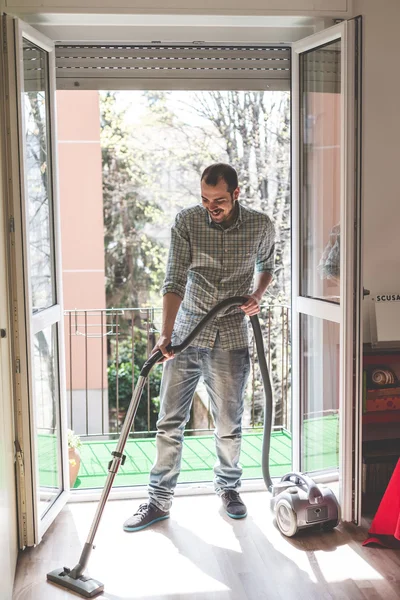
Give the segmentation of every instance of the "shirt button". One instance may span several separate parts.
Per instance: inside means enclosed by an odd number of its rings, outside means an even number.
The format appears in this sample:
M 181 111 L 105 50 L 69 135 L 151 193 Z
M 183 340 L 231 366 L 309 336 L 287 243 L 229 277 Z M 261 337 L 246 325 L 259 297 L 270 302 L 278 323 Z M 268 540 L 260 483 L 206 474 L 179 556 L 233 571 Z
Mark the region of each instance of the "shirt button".
M 224 250 L 226 254 L 228 251 L 226 248 L 225 250 Z

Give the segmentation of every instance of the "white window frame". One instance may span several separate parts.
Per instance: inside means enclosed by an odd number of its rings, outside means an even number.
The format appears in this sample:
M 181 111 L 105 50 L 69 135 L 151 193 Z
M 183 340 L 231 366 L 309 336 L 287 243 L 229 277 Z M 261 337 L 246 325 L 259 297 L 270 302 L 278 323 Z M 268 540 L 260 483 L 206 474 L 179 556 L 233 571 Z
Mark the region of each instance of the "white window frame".
M 19 443 L 17 450 L 17 500 L 19 516 L 19 543 L 21 548 L 38 544 L 46 531 L 69 498 L 68 453 L 66 448 L 67 432 L 67 415 L 65 393 L 65 372 L 63 314 L 62 304 L 56 304 L 36 314 L 32 314 L 31 288 L 29 278 L 29 256 L 27 239 L 28 225 L 25 200 L 25 185 L 23 124 L 24 120 L 22 95 L 24 80 L 22 50 L 23 38 L 35 44 L 48 53 L 49 65 L 49 88 L 52 203 L 54 249 L 55 257 L 54 271 L 56 302 L 62 302 L 62 279 L 59 205 L 58 200 L 56 127 L 55 110 L 55 78 L 54 43 L 23 21 L 5 15 L 5 28 L 7 33 L 8 91 L 7 115 L 10 126 L 7 142 L 9 177 L 9 214 L 13 216 L 14 229 L 12 233 L 10 258 L 12 279 L 14 338 L 14 359 L 17 365 L 14 386 L 16 437 Z M 35 442 L 36 418 L 33 397 L 33 336 L 44 328 L 56 324 L 58 341 L 58 360 L 59 416 L 61 427 L 61 454 L 59 464 L 62 476 L 61 493 L 41 517 L 38 510 L 37 447 Z
M 359 522 L 361 508 L 359 499 L 361 464 L 361 437 L 360 350 L 362 343 L 359 269 L 360 265 L 361 241 L 359 235 L 355 235 L 362 225 L 356 219 L 359 215 L 359 200 L 356 187 L 357 177 L 356 173 L 355 120 L 355 31 L 356 23 L 352 20 L 343 22 L 292 44 L 292 187 L 292 257 L 292 292 L 293 296 L 292 355 L 293 465 L 294 471 L 300 467 L 300 395 L 299 314 L 307 314 L 340 324 L 340 415 L 339 468 L 337 472 L 339 480 L 339 497 L 343 520 Z M 300 103 L 299 92 L 299 54 L 339 39 L 342 41 L 341 62 L 341 111 L 342 115 L 341 132 L 341 189 L 340 193 L 341 237 L 340 267 L 341 279 L 341 301 L 340 305 L 300 296 L 299 270 L 300 266 L 299 243 L 299 204 L 300 124 L 298 119 Z M 355 323 L 357 327 L 356 340 L 353 335 Z M 355 266 L 355 255 L 358 256 L 358 270 Z

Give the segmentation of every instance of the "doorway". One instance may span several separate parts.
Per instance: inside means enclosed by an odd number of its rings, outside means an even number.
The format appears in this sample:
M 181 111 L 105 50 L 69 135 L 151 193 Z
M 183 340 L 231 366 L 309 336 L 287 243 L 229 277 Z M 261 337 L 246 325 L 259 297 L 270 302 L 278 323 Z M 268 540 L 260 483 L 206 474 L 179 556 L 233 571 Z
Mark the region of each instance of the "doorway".
M 58 91 L 59 168 L 64 270 L 63 278 L 66 338 L 68 427 L 81 437 L 81 466 L 73 488 L 79 492 L 103 485 L 107 473 L 105 456 L 115 442 L 131 397 L 134 379 L 154 344 L 161 321 L 161 299 L 159 294 L 165 273 L 170 229 L 177 211 L 199 202 L 199 181 L 202 170 L 212 162 L 230 162 L 238 169 L 242 205 L 270 214 L 276 228 L 276 276 L 262 306 L 261 319 L 268 361 L 274 384 L 274 430 L 271 470 L 276 477 L 291 469 L 291 404 L 290 311 L 291 289 L 290 183 L 290 90 L 167 90 Z M 156 367 L 151 374 L 148 389 L 139 408 L 127 450 L 130 459 L 116 478 L 116 486 L 145 485 L 154 459 L 154 435 L 159 406 L 161 367 Z M 196 484 L 212 480 L 215 458 L 210 404 L 204 385 L 200 383 L 195 395 L 191 418 L 186 430 L 184 458 L 180 481 Z M 246 482 L 261 479 L 261 452 L 264 402 L 254 343 L 251 347 L 252 370 L 246 395 L 242 464 Z
M 162 99 L 156 97 L 160 87 L 157 79 L 164 79 L 163 90 L 197 92 L 213 92 L 228 93 L 234 91 L 246 93 L 275 92 L 290 85 L 290 68 L 286 62 L 284 67 L 276 61 L 287 61 L 288 49 L 283 47 L 268 47 L 260 45 L 256 47 L 211 45 L 199 49 L 208 56 L 198 56 L 199 48 L 182 44 L 168 46 L 167 51 L 168 56 L 160 56 L 160 46 L 119 46 L 63 46 L 57 49 L 57 77 L 60 90 L 75 90 L 78 95 L 77 88 L 89 90 L 115 90 L 115 77 L 119 82 L 119 90 L 124 89 L 148 90 L 153 97 L 154 106 L 162 107 Z M 346 484 L 345 493 L 348 502 L 357 484 L 354 476 L 356 463 L 358 459 L 356 446 L 358 439 L 353 443 L 350 432 L 353 432 L 354 422 L 352 414 L 352 402 L 358 400 L 357 390 L 351 390 L 351 394 L 346 394 L 353 380 L 349 369 L 350 357 L 353 361 L 355 340 L 353 336 L 354 330 L 349 323 L 349 299 L 351 295 L 351 285 L 346 290 L 341 287 L 340 294 L 346 302 L 339 304 L 341 310 L 346 309 L 346 317 L 337 315 L 336 303 L 306 296 L 296 281 L 296 298 L 296 315 L 292 320 L 296 334 L 291 347 L 296 354 L 293 361 L 293 403 L 291 408 L 286 410 L 286 420 L 288 415 L 292 424 L 293 446 L 293 467 L 300 468 L 301 460 L 303 469 L 309 467 L 301 457 L 301 439 L 310 419 L 317 425 L 320 416 L 314 405 L 304 406 L 304 400 L 311 387 L 300 389 L 300 370 L 305 368 L 300 365 L 300 350 L 303 358 L 310 352 L 317 356 L 321 345 L 312 347 L 306 335 L 307 331 L 314 337 L 315 326 L 311 330 L 304 321 L 310 321 L 309 317 L 317 318 L 340 324 L 340 334 L 339 338 L 340 354 L 339 380 L 340 384 L 340 400 L 347 398 L 346 407 L 339 421 L 339 433 L 332 436 L 335 441 L 339 435 L 338 450 L 339 454 L 338 467 L 345 474 Z M 104 333 L 104 328 L 115 336 L 119 335 L 123 315 L 120 308 L 115 314 L 108 313 L 109 308 L 105 307 L 105 314 L 84 314 L 79 326 L 79 314 L 66 315 L 69 324 L 83 341 L 84 353 L 96 338 L 101 340 L 100 354 L 100 377 L 104 377 L 107 366 L 108 351 Z M 344 217 L 348 206 L 343 200 L 351 187 L 343 175 L 352 170 L 348 166 L 344 169 L 344 156 L 349 157 L 343 150 L 348 146 L 351 135 L 349 126 L 348 111 L 345 118 L 341 123 L 341 174 L 340 188 L 341 200 L 340 226 L 341 240 L 346 246 L 353 240 L 349 224 L 351 219 Z M 338 40 L 343 41 L 348 34 L 350 26 L 343 24 L 309 39 L 303 46 L 299 45 L 294 48 L 299 58 L 301 54 L 309 52 L 311 48 L 318 48 Z M 144 345 L 149 349 L 149 334 L 155 333 L 155 315 L 151 306 L 145 306 L 145 336 Z M 309 379 L 314 386 L 313 395 L 317 393 L 323 383 L 321 379 L 321 373 L 317 363 L 311 367 L 306 367 Z M 119 364 L 117 361 L 115 383 L 115 409 L 113 418 L 118 427 L 120 420 L 118 399 L 119 385 Z M 336 333 L 328 327 L 329 331 L 320 330 L 320 339 L 323 348 L 325 342 L 337 347 Z M 84 377 L 86 382 L 83 389 L 85 397 L 84 412 L 88 413 L 92 410 L 88 399 L 89 379 L 88 363 L 85 363 Z M 293 184 L 296 188 L 296 199 L 300 198 L 298 174 L 299 170 L 298 146 L 293 153 L 295 160 Z M 342 66 L 347 64 L 344 57 L 344 48 L 341 47 L 339 78 L 348 81 L 351 75 Z M 98 417 L 102 427 L 106 419 L 110 419 L 110 412 L 104 410 L 104 397 L 100 393 L 101 403 Z M 323 410 L 337 410 L 338 404 L 334 398 L 335 392 L 333 390 L 331 401 L 323 404 Z M 304 260 L 301 248 L 297 241 L 293 251 L 298 269 L 299 259 Z M 293 90 L 298 100 L 301 87 L 300 80 L 296 79 Z M 350 466 L 344 459 L 347 452 L 353 453 L 354 459 Z M 342 117 L 344 113 L 344 97 L 343 88 L 341 84 L 340 91 Z M 82 222 L 81 213 L 75 213 L 76 231 Z M 127 321 L 129 327 L 135 326 L 136 316 L 132 314 Z M 151 402 L 146 414 L 147 422 L 151 424 Z M 74 400 L 72 398 L 70 416 L 72 426 L 73 420 Z M 49 77 L 55 81 L 56 71 L 54 64 Z M 289 330 L 288 321 L 284 319 L 282 329 Z M 256 425 L 256 404 L 251 416 Z M 346 518 L 355 511 L 347 506 Z M 244 48 L 250 55 L 244 58 L 240 54 Z M 345 263 L 349 274 L 355 266 Z M 331 356 L 330 368 L 336 359 L 335 352 Z M 25 34 L 26 40 L 34 37 L 32 32 Z M 148 56 L 131 56 L 138 53 L 147 52 Z M 323 310 L 316 306 L 319 301 L 324 302 Z M 127 308 L 132 311 L 142 307 L 132 306 Z M 65 413 L 63 422 L 66 430 L 67 417 Z M 296 139 L 300 139 L 301 128 L 297 128 L 298 135 Z M 341 275 L 345 270 L 345 265 L 341 263 Z M 111 433 L 101 429 L 101 435 Z M 195 77 L 196 72 L 200 72 L 200 78 Z M 334 463 L 336 462 L 337 449 L 335 450 Z M 303 140 L 305 148 L 309 140 Z M 67 402 L 61 404 L 66 410 Z M 132 352 L 128 345 L 126 352 Z M 68 390 L 74 391 L 73 384 Z M 350 45 L 348 44 L 345 51 L 348 52 Z M 298 280 L 299 269 L 295 273 Z M 329 309 L 325 310 L 328 304 L 332 305 Z M 94 432 L 86 431 L 89 436 Z M 135 378 L 131 375 L 131 384 Z M 216 78 L 221 82 L 216 85 Z M 85 277 L 83 268 L 81 276 Z M 54 52 L 54 44 L 50 51 Z M 236 79 L 233 87 L 232 79 Z M 301 206 L 297 203 L 296 210 Z M 86 61 L 91 61 L 89 67 Z M 243 82 L 238 86 L 238 80 Z M 66 384 L 62 391 L 68 388 Z M 310 73 L 315 74 L 312 68 Z M 322 470 L 326 471 L 325 464 Z M 187 54 L 182 57 L 182 52 Z M 300 411 L 305 407 L 305 412 Z M 295 231 L 301 231 L 299 227 Z M 349 251 L 348 256 L 353 255 Z M 75 271 L 71 267 L 70 272 Z M 83 233 L 88 230 L 87 226 Z M 303 169 L 303 173 L 308 171 Z M 316 447 L 320 447 L 317 442 Z

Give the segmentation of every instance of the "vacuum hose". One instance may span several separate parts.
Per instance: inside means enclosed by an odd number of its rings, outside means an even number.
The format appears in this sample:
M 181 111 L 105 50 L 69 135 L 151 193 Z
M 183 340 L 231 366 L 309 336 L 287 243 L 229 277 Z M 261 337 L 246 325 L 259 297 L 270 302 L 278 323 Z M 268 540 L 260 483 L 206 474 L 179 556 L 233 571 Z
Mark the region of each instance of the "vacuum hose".
M 263 384 L 265 397 L 264 428 L 262 450 L 262 471 L 264 482 L 270 491 L 272 484 L 269 469 L 270 441 L 272 429 L 272 389 L 265 355 L 264 346 L 260 324 L 258 316 L 256 315 L 250 317 L 254 335 L 259 363 Z M 176 355 L 182 352 L 190 345 L 211 319 L 225 309 L 235 306 L 243 305 L 249 298 L 245 296 L 236 296 L 224 300 L 219 303 L 207 313 L 181 344 L 174 346 L 170 345 L 166 348 Z M 152 355 L 148 359 L 144 364 L 139 376 L 146 378 L 153 367 L 163 356 L 162 352 L 159 350 Z

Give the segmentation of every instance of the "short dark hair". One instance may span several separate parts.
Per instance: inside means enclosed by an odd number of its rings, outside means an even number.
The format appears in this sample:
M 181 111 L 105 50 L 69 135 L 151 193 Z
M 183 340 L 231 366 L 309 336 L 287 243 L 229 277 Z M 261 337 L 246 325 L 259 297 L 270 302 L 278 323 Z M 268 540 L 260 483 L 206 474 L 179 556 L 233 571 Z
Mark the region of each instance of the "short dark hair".
M 207 167 L 203 172 L 201 177 L 201 181 L 205 181 L 206 185 L 215 186 L 222 180 L 226 182 L 229 194 L 233 192 L 238 186 L 238 176 L 236 171 L 231 165 L 223 163 L 216 163 Z

